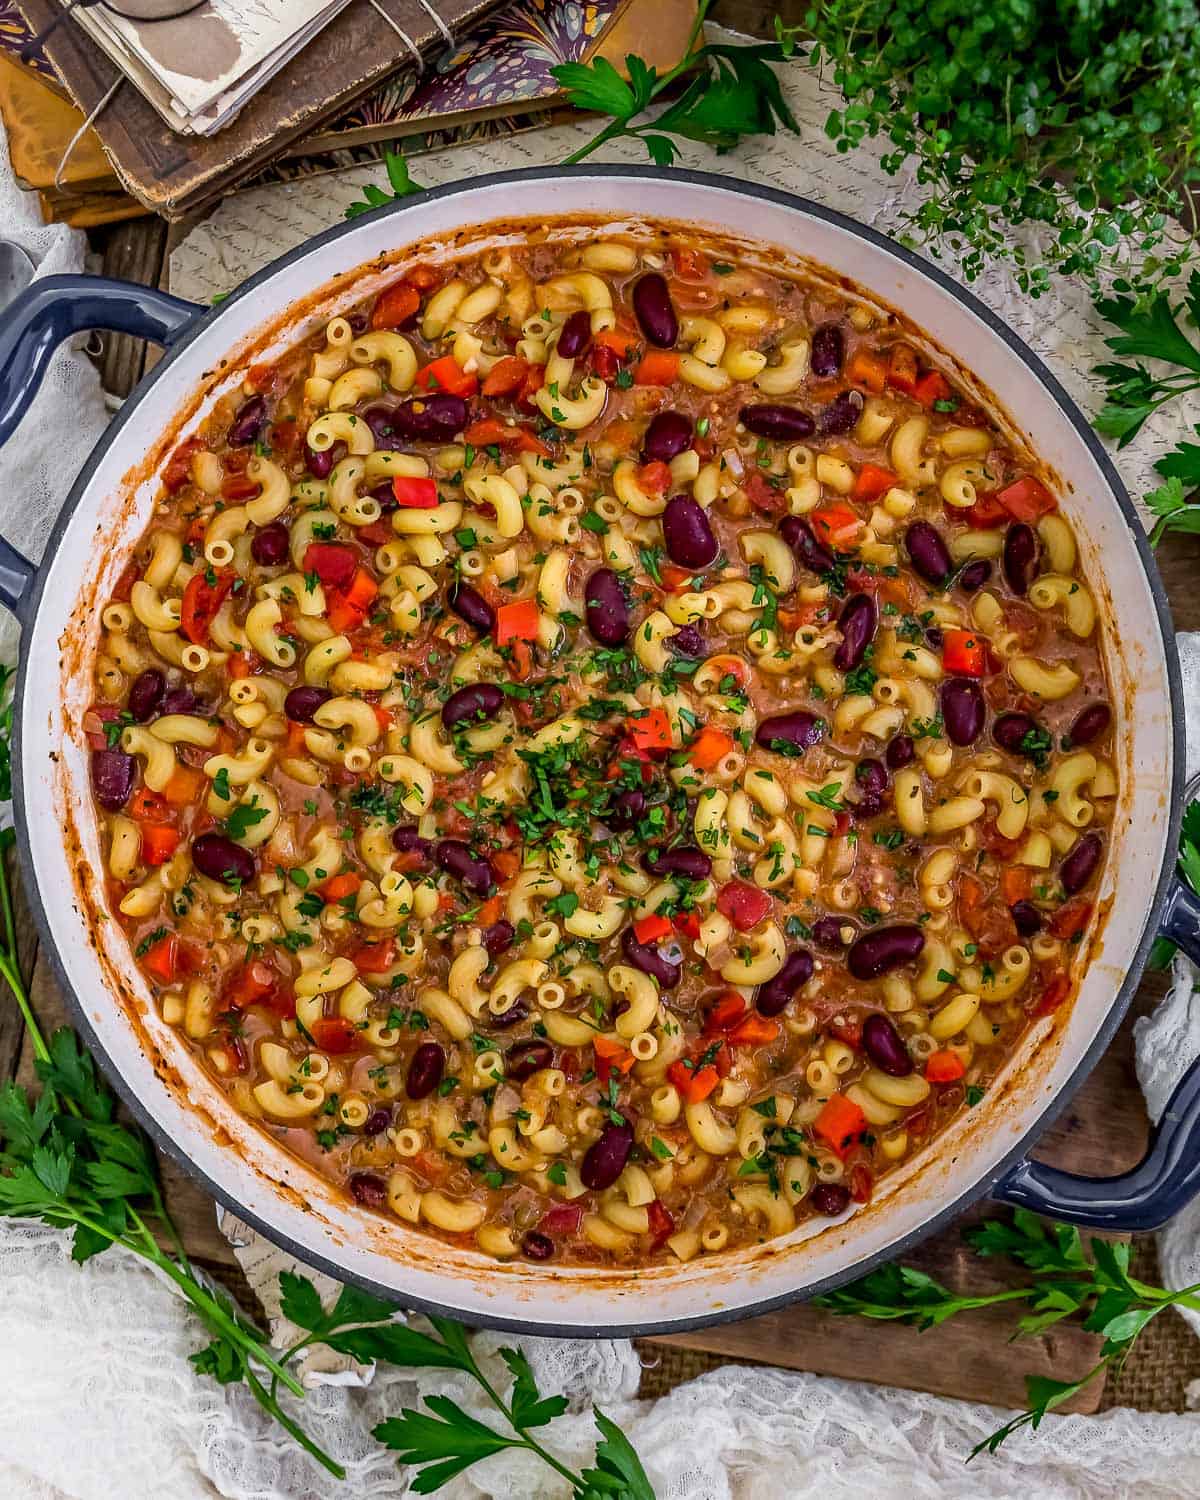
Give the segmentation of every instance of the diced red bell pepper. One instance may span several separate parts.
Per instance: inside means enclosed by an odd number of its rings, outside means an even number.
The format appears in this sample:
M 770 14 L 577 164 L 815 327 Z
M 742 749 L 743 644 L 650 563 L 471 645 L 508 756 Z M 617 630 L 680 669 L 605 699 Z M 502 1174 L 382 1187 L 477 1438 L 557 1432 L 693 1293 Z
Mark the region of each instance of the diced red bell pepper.
M 344 589 L 350 585 L 359 563 L 359 555 L 355 549 L 346 544 L 325 542 L 310 542 L 305 551 L 303 561 L 304 572 L 315 573 L 323 586 Z
M 670 920 L 666 917 L 656 912 L 642 917 L 633 924 L 633 932 L 637 941 L 642 944 L 652 944 L 670 935 L 673 929 Z
M 639 361 L 634 370 L 634 383 L 643 386 L 670 386 L 678 377 L 680 358 L 675 352 L 664 350 L 648 350 Z
M 365 620 L 378 593 L 378 585 L 373 577 L 366 569 L 358 567 L 348 589 L 343 593 L 336 594 L 328 606 L 327 615 L 330 624 L 336 632 L 343 633 L 359 628 Z
M 986 642 L 977 632 L 964 630 L 945 630 L 943 637 L 943 665 L 948 674 L 981 677 L 988 673 L 988 660 Z
M 497 446 L 503 449 L 513 449 L 518 452 L 530 452 L 542 457 L 549 457 L 551 449 L 526 427 L 516 424 L 510 424 L 493 417 L 484 417 L 473 422 L 464 430 L 463 441 L 479 449 Z
M 668 1240 L 675 1231 L 675 1219 L 658 1198 L 654 1198 L 647 1206 L 648 1229 L 651 1236 L 650 1250 L 657 1250 Z
M 349 956 L 359 972 L 367 974 L 381 974 L 391 968 L 395 960 L 395 939 L 390 937 L 379 941 L 365 944 L 354 950 Z
M 676 932 L 694 941 L 698 940 L 700 936 L 700 919 L 698 913 L 694 911 L 681 911 L 674 914 L 672 918 L 672 924 Z
M 852 543 L 863 525 L 861 518 L 845 503 L 835 503 L 815 510 L 811 514 L 811 523 L 819 540 L 843 549 Z
M 223 1000 L 226 1007 L 241 1010 L 265 1001 L 275 993 L 280 977 L 277 971 L 260 959 L 253 959 L 236 971 L 223 993 Z
M 481 390 L 484 397 L 509 396 L 519 391 L 527 376 L 530 368 L 529 362 L 518 356 L 506 356 L 496 362 L 483 380 Z
M 737 990 L 730 990 L 718 998 L 705 1017 L 703 1031 L 706 1036 L 720 1034 L 730 1031 L 745 1018 L 749 1006 L 746 1000 Z
M 667 1071 L 667 1076 L 687 1103 L 698 1103 L 707 1098 L 716 1088 L 720 1080 L 720 1076 L 716 1068 L 710 1064 L 697 1068 L 690 1068 L 680 1059 L 671 1064 Z
M 636 750 L 652 755 L 670 750 L 672 746 L 670 723 L 666 710 L 660 707 L 652 707 L 627 720 L 626 728 Z
M 414 381 L 416 388 L 432 393 L 445 393 L 466 398 L 474 395 L 479 387 L 476 374 L 464 372 L 452 355 L 446 354 L 419 369 Z
M 637 473 L 637 484 L 644 493 L 654 495 L 664 494 L 671 484 L 671 473 L 668 465 L 660 460 L 652 460 L 639 466 Z
M 431 509 L 437 508 L 439 503 L 436 482 L 433 478 L 397 475 L 392 479 L 393 494 L 398 506 L 402 508 Z
M 420 307 L 420 296 L 418 290 L 404 278 L 384 289 L 379 296 L 371 313 L 370 324 L 372 329 L 397 329 L 405 327 L 412 323 Z
M 203 644 L 207 639 L 209 626 L 221 607 L 234 582 L 234 575 L 231 570 L 216 575 L 212 583 L 205 573 L 196 573 L 188 583 L 184 591 L 181 608 L 181 632 L 194 644 Z
M 954 509 L 953 514 L 956 518 L 965 519 L 972 529 L 981 530 L 993 529 L 1002 525 L 1006 525 L 1011 518 L 1008 511 L 1000 504 L 995 494 L 987 493 L 978 496 L 975 502 L 968 510 Z
M 330 876 L 318 884 L 317 889 L 325 902 L 329 903 L 339 901 L 358 892 L 362 884 L 362 878 L 356 873 L 352 871 Z
M 827 1101 L 813 1123 L 813 1129 L 839 1157 L 844 1158 L 857 1143 L 867 1124 L 865 1114 L 855 1102 L 842 1094 L 833 1094 Z
M 146 822 L 140 825 L 141 837 L 141 860 L 149 866 L 156 867 L 163 865 L 171 858 L 179 844 L 181 837 L 180 831 L 169 825 Z
M 505 646 L 517 641 L 533 642 L 537 640 L 539 625 L 539 609 L 535 598 L 527 598 L 500 606 L 496 611 L 495 641 L 498 646 Z
M 717 897 L 716 905 L 718 911 L 725 915 L 738 931 L 746 932 L 759 925 L 772 909 L 772 898 L 768 892 L 740 880 L 734 880 L 722 888 Z
M 728 1038 L 730 1045 L 747 1045 L 760 1046 L 767 1045 L 778 1038 L 782 1030 L 781 1024 L 776 1020 L 751 1013 L 728 1033 Z
M 162 473 L 162 481 L 169 493 L 174 494 L 187 483 L 191 475 L 192 460 L 195 454 L 206 446 L 199 436 L 192 435 L 178 445 L 167 462 Z
M 1043 516 L 1057 509 L 1057 500 L 1042 482 L 1033 475 L 1025 475 L 996 493 L 995 500 L 1015 520 L 1032 525 Z
M 950 401 L 953 397 L 953 390 L 943 375 L 937 371 L 928 371 L 917 380 L 912 392 L 914 399 L 926 409 L 931 409 L 937 401 Z
M 321 1017 L 313 1023 L 311 1030 L 314 1042 L 323 1051 L 333 1054 L 344 1054 L 353 1050 L 359 1045 L 360 1039 L 358 1030 L 351 1021 L 343 1017 Z
M 965 1073 L 965 1066 L 958 1054 L 948 1049 L 932 1052 L 927 1061 L 925 1071 L 926 1081 L 932 1084 L 944 1084 L 958 1081 Z
M 1048 927 L 1051 934 L 1060 940 L 1069 941 L 1075 938 L 1085 929 L 1092 911 L 1092 901 L 1082 897 L 1078 897 L 1065 903 L 1049 918 Z
M 130 799 L 127 809 L 130 816 L 139 822 L 162 822 L 169 818 L 170 811 L 165 798 L 143 786 L 135 790 Z
M 631 1071 L 636 1061 L 635 1054 L 621 1043 L 598 1035 L 592 1043 L 595 1056 L 595 1072 L 602 1087 L 607 1085 L 609 1077 L 615 1072 L 624 1075 Z
M 865 503 L 872 503 L 898 483 L 898 477 L 891 471 L 881 466 L 868 462 L 862 465 L 857 474 L 853 490 L 853 499 Z
M 143 966 L 163 984 L 173 983 L 178 971 L 179 951 L 178 934 L 169 933 L 155 941 L 142 957 Z

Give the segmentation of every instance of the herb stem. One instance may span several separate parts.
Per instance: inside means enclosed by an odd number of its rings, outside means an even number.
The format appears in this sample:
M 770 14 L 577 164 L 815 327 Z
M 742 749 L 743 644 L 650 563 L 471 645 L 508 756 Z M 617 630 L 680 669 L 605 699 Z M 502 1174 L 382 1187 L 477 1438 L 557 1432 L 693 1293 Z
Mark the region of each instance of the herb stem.
M 259 1403 L 294 1440 L 332 1475 L 339 1480 L 344 1480 L 346 1476 L 345 1468 L 325 1452 L 280 1406 L 273 1391 L 269 1391 L 249 1368 L 245 1376 L 247 1385 Z

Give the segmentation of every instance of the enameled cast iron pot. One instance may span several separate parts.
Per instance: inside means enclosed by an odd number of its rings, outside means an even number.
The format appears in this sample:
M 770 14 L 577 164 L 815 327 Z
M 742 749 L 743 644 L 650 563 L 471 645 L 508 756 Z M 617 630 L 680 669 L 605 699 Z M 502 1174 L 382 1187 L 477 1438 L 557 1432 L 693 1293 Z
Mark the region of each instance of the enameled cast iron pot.
M 197 307 L 150 289 L 87 277 L 54 277 L 34 285 L 9 309 L 0 332 L 0 442 L 14 433 L 55 344 L 80 329 L 111 328 L 152 339 L 169 350 L 114 419 L 72 490 L 38 568 L 0 542 L 0 599 L 17 612 L 25 629 L 16 704 L 15 797 L 24 877 L 42 935 L 85 1038 L 142 1124 L 225 1204 L 308 1262 L 412 1306 L 451 1312 L 471 1321 L 546 1334 L 609 1335 L 679 1330 L 763 1311 L 841 1282 L 907 1247 L 984 1194 L 1111 1231 L 1157 1226 L 1200 1188 L 1200 1066 L 1179 1085 L 1143 1164 L 1107 1181 L 1078 1178 L 1028 1160 L 1029 1149 L 1111 1041 L 1156 933 L 1165 933 L 1200 960 L 1200 903 L 1173 877 L 1182 785 L 1180 682 L 1168 607 L 1139 522 L 1112 466 L 1078 410 L 1043 364 L 982 304 L 926 262 L 863 226 L 808 201 L 720 177 L 617 167 L 509 172 L 430 192 L 334 228 L 265 268 L 216 309 Z M 540 225 L 564 215 L 616 226 L 646 217 L 774 246 L 902 312 L 969 373 L 962 377 L 1056 475 L 1108 628 L 1122 789 L 1084 984 L 1067 1015 L 1045 1020 L 998 1084 L 922 1158 L 887 1177 L 875 1202 L 840 1222 L 807 1222 L 790 1236 L 743 1251 L 628 1274 L 486 1260 L 360 1210 L 237 1114 L 158 1013 L 117 923 L 103 919 L 102 862 L 88 786 L 88 752 L 79 726 L 92 697 L 89 662 L 99 610 L 150 517 L 156 468 L 250 359 L 266 359 L 393 276 L 406 256 L 427 258 L 453 243 L 520 232 L 514 214 Z

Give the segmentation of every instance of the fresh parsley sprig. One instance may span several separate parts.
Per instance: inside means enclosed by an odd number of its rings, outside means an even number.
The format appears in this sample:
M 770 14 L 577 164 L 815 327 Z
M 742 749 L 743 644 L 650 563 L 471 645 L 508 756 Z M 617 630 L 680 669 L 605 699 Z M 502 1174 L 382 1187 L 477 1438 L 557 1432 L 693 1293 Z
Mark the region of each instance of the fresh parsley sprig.
M 1152 412 L 1187 393 L 1200 389 L 1200 347 L 1181 325 L 1185 319 L 1195 327 L 1200 325 L 1200 270 L 1191 271 L 1182 305 L 1174 306 L 1163 291 L 1145 301 L 1127 295 L 1097 299 L 1096 308 L 1118 330 L 1104 339 L 1111 352 L 1125 359 L 1096 366 L 1096 373 L 1106 381 L 1108 399 L 1096 419 L 1097 431 L 1117 439 L 1119 448 L 1130 443 Z M 1146 366 L 1147 358 L 1175 367 L 1171 373 L 1156 375 Z M 1163 474 L 1178 473 L 1178 459 L 1173 467 L 1157 466 Z M 1200 478 L 1200 465 L 1194 465 L 1193 475 Z
M 813 1301 L 834 1313 L 903 1322 L 927 1331 L 966 1311 L 1020 1300 L 1029 1304 L 1029 1311 L 1019 1322 L 1016 1337 L 1031 1337 L 1070 1316 L 1081 1316 L 1084 1328 L 1104 1337 L 1098 1363 L 1077 1381 L 1061 1381 L 1039 1376 L 1026 1378 L 1027 1408 L 973 1448 L 970 1458 L 985 1450 L 993 1454 L 1006 1439 L 1025 1425 L 1036 1431 L 1047 1414 L 1082 1390 L 1103 1369 L 1119 1370 L 1133 1344 L 1149 1322 L 1168 1306 L 1200 1309 L 1200 1283 L 1175 1292 L 1143 1283 L 1129 1275 L 1130 1245 L 1092 1238 L 1086 1252 L 1077 1228 L 1061 1224 L 1048 1224 L 1026 1210 L 1015 1209 L 1012 1220 L 990 1220 L 966 1232 L 966 1238 L 979 1256 L 1008 1258 L 1033 1274 L 1031 1283 L 980 1296 L 959 1296 L 932 1277 L 914 1267 L 891 1264 Z

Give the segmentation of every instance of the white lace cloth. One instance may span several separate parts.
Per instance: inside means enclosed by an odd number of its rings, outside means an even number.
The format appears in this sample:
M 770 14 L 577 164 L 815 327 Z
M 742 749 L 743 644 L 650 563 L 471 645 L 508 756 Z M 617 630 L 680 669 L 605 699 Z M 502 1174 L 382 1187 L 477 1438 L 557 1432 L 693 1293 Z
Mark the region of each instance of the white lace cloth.
M 168 1286 L 131 1257 L 111 1252 L 77 1269 L 61 1235 L 41 1227 L 0 1221 L 0 1495 L 12 1500 L 390 1500 L 410 1493 L 391 1456 L 369 1438 L 371 1425 L 424 1395 L 446 1391 L 486 1420 L 471 1388 L 451 1373 L 380 1370 L 364 1389 L 325 1382 L 308 1395 L 303 1419 L 319 1443 L 345 1464 L 351 1478 L 341 1486 L 310 1462 L 242 1393 L 196 1378 L 186 1360 L 203 1336 Z M 544 1389 L 568 1393 L 574 1412 L 552 1428 L 555 1450 L 576 1467 L 591 1457 L 593 1400 L 620 1424 L 639 1450 L 661 1500 L 959 1500 L 1118 1500 L 1200 1500 L 1200 1417 L 1114 1410 L 1099 1417 L 1050 1417 L 1036 1438 L 1021 1434 L 995 1456 L 964 1467 L 964 1454 L 1003 1419 L 995 1409 L 921 1394 L 762 1368 L 724 1367 L 650 1403 L 636 1401 L 639 1363 L 629 1343 L 521 1340 Z M 87 363 L 63 353 L 19 439 L 0 454 L 0 530 L 36 556 L 52 515 L 104 420 L 99 389 Z M 205 300 L 314 230 L 330 224 L 375 172 L 360 172 L 228 200 L 178 251 L 172 290 Z M 729 159 L 690 147 L 686 162 L 802 190 L 890 230 L 916 190 L 910 180 L 886 178 L 869 150 L 839 158 L 821 132 L 829 101 L 806 71 L 791 70 L 786 88 L 805 135 L 757 142 Z M 1044 356 L 1087 410 L 1098 405 L 1089 368 L 1102 353 L 1097 322 L 1082 291 L 1066 286 L 1031 306 L 999 271 L 978 291 Z M 1193 998 L 1193 970 L 1180 962 L 1173 994 L 1139 1030 L 1139 1072 L 1155 1115 L 1200 1044 L 1200 1006 Z M 586 135 L 582 125 L 421 159 L 418 176 L 427 183 L 464 178 L 499 166 L 555 161 Z M 451 1500 L 562 1496 L 566 1490 L 528 1457 L 500 1455 L 473 1469 L 442 1492 Z M 82 237 L 35 225 L 12 183 L 0 172 L 0 232 L 23 240 L 45 271 L 79 265 Z M 1150 486 L 1152 459 L 1200 409 L 1163 414 L 1117 459 L 1133 494 Z M 1200 1210 L 1182 1215 L 1161 1239 L 1168 1285 L 1200 1280 Z M 282 1262 L 274 1248 L 230 1225 L 254 1281 L 264 1287 Z M 1184 639 L 1188 708 L 1200 706 L 1200 649 Z M 475 1350 L 493 1351 L 501 1339 L 479 1333 Z M 931 1333 L 927 1356 L 937 1359 L 937 1334 Z

